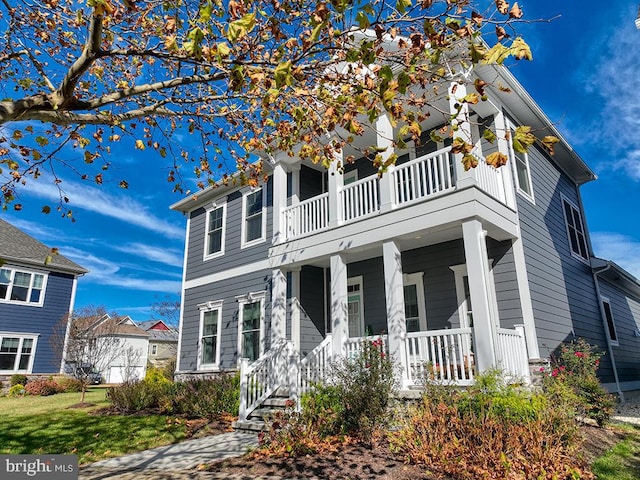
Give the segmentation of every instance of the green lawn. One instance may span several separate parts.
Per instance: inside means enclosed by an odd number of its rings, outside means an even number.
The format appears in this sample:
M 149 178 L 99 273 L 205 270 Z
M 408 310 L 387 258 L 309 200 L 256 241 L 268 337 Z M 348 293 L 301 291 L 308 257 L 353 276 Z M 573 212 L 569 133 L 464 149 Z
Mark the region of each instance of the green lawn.
M 87 394 L 85 401 L 95 403 L 95 407 L 77 409 L 68 407 L 79 402 L 80 393 L 64 393 L 45 397 L 29 396 L 18 398 L 0 398 L 0 411 L 2 415 L 0 425 L 0 453 L 9 454 L 36 454 L 40 453 L 77 454 L 81 464 L 175 442 L 184 438 L 186 430 L 184 423 L 163 415 L 128 416 L 112 415 L 89 415 L 89 411 L 109 404 L 105 398 L 106 389 L 102 387 L 93 387 Z
M 592 470 L 598 480 L 635 480 L 640 479 L 640 427 L 628 426 L 618 426 L 626 431 L 625 438 L 610 449 L 603 455 L 594 461 L 592 466 Z

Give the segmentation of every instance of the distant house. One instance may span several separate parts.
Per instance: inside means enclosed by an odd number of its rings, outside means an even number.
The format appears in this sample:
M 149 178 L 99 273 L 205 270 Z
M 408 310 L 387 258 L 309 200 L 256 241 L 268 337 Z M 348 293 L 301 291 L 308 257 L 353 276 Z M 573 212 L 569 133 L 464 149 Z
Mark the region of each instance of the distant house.
M 30 374 L 58 373 L 61 369 L 60 358 L 56 358 L 49 341 L 53 334 L 54 328 L 73 307 L 75 298 L 77 279 L 89 271 L 0 218 L 0 376 L 17 373 Z
M 171 359 L 175 359 L 177 353 L 178 337 L 178 331 L 165 324 L 162 320 L 150 320 L 143 322 L 137 322 L 138 327 L 145 331 L 149 334 L 148 357 L 148 361 L 156 367 L 161 367 L 167 364 Z
M 80 330 L 84 330 L 91 343 L 85 356 L 71 346 L 67 345 L 67 363 L 75 363 L 90 364 L 92 368 L 101 374 L 104 383 L 121 383 L 130 381 L 143 380 L 146 370 L 149 334 L 137 326 L 129 316 L 112 316 L 105 314 L 97 317 L 86 317 L 79 319 L 83 324 Z M 86 342 L 79 342 L 83 349 Z

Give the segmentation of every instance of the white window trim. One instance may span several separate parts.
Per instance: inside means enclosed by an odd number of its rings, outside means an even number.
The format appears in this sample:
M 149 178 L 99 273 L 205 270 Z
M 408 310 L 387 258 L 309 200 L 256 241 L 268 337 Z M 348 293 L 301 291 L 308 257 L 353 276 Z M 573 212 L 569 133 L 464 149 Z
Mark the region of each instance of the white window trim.
M 48 279 L 48 272 L 39 270 L 35 270 L 6 264 L 0 268 L 12 271 L 11 277 L 10 288 L 7 293 L 13 288 L 15 275 L 16 272 L 32 274 L 31 282 L 33 282 L 33 275 L 42 275 L 43 277 L 40 299 L 37 303 L 33 302 L 4 299 L 0 299 L 0 303 L 4 303 L 18 305 L 26 305 L 36 307 L 41 307 L 44 305 L 44 301 Z M 32 288 L 30 286 L 27 294 L 27 298 L 30 298 Z
M 158 345 L 156 344 L 152 344 L 151 347 L 151 355 L 153 355 L 153 356 L 157 355 Z
M 250 188 L 242 193 L 242 212 L 241 235 L 241 249 L 257 245 L 266 241 L 266 219 L 267 215 L 266 202 L 266 198 L 267 192 L 264 186 L 254 188 Z M 259 190 L 262 190 L 261 227 L 261 235 L 259 238 L 249 241 L 245 241 L 246 233 L 247 197 L 251 194 L 255 193 Z
M 237 346 L 238 358 L 241 359 L 242 350 L 243 332 L 243 310 L 245 305 L 251 303 L 258 301 L 260 301 L 260 305 L 259 352 L 258 359 L 264 354 L 265 348 L 265 309 L 266 291 L 258 291 L 235 297 L 238 304 L 238 339 Z
M 363 336 L 367 336 L 364 319 L 365 319 L 364 308 L 364 301 L 363 280 L 363 276 L 355 276 L 347 279 L 347 286 L 359 285 L 359 293 L 361 301 L 360 322 L 360 330 Z M 348 300 L 349 293 L 347 290 L 347 304 Z M 348 333 L 348 324 L 347 325 L 347 335 Z M 349 316 L 347 311 L 347 317 Z
M 198 304 L 199 311 L 199 329 L 197 355 L 197 370 L 218 370 L 220 365 L 222 321 L 222 312 L 223 300 L 206 302 L 202 304 Z M 202 342 L 204 326 L 204 314 L 211 311 L 218 311 L 218 321 L 216 337 L 216 358 L 214 363 L 202 363 Z
M 605 317 L 605 322 L 607 326 L 606 332 L 605 332 L 611 346 L 619 346 L 619 336 L 617 332 L 616 324 L 615 319 L 613 312 L 612 304 L 609 298 L 605 297 L 601 297 L 602 308 L 602 312 Z M 614 333 L 616 337 L 615 341 L 610 336 L 608 321 L 606 317 L 606 311 L 604 305 L 605 303 L 609 305 L 609 309 L 611 313 L 611 320 Z
M 16 360 L 18 363 L 20 358 L 23 342 L 26 339 L 32 339 L 33 341 L 29 362 L 27 369 L 0 370 L 0 374 L 10 374 L 19 373 L 28 374 L 32 373 L 33 366 L 35 359 L 36 350 L 39 334 L 33 333 L 16 332 L 0 331 L 0 345 L 4 337 L 20 338 Z
M 468 275 L 466 263 L 450 266 L 450 270 L 454 271 L 456 295 L 457 299 L 459 320 L 461 328 L 468 328 L 468 311 L 465 300 L 464 287 L 464 282 L 463 278 Z M 495 283 L 493 272 L 493 259 L 488 259 L 489 271 L 489 292 L 487 292 L 489 299 L 489 303 L 491 310 L 491 314 L 496 327 L 500 327 L 499 321 L 499 311 L 497 303 Z
M 347 172 L 346 171 L 343 175 L 343 183 L 344 185 L 348 185 L 357 181 L 358 181 L 358 171 L 359 170 L 355 169 L 354 170 Z
M 534 192 L 531 168 L 528 152 L 520 155 L 524 155 L 527 171 L 527 177 L 530 193 L 527 192 L 521 189 L 518 175 L 516 153 L 513 148 L 512 142 L 512 138 L 515 132 L 516 126 L 512 123 L 507 121 L 507 129 L 511 138 L 508 142 L 509 154 L 509 158 L 511 162 L 511 168 L 516 192 L 534 204 L 535 202 Z
M 565 229 L 567 237 L 568 247 L 570 253 L 572 257 L 590 266 L 589 258 L 590 254 L 587 236 L 587 232 L 582 211 L 578 206 L 563 194 L 561 194 L 562 219 L 565 225 Z M 571 236 L 567 219 L 567 215 L 565 207 L 565 202 L 568 204 L 578 212 L 582 229 L 582 232 L 584 236 L 585 246 L 587 258 L 583 257 L 578 253 L 574 252 L 571 243 Z
M 218 257 L 223 256 L 225 251 L 226 226 L 227 208 L 226 198 L 225 200 L 213 202 L 209 208 L 205 212 L 206 217 L 205 224 L 205 235 L 203 261 L 206 261 Z M 209 241 L 210 219 L 210 213 L 218 208 L 222 208 L 222 219 L 221 242 L 221 247 L 219 251 L 210 254 L 206 253 L 209 251 Z
M 426 304 L 424 292 L 424 280 L 423 282 L 424 272 L 418 272 L 410 274 L 403 274 L 403 286 L 415 284 L 417 290 L 418 312 L 419 323 L 420 331 L 424 331 L 428 330 L 426 316 Z

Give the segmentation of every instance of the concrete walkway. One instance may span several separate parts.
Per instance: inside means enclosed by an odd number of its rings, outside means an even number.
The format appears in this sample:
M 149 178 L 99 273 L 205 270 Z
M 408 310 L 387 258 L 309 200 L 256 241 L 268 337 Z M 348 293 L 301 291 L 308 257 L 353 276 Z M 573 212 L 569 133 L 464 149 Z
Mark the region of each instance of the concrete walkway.
M 86 480 L 115 479 L 121 480 L 156 479 L 169 479 L 173 480 L 210 478 L 223 478 L 213 473 L 194 470 L 196 466 L 214 461 L 245 454 L 251 448 L 257 446 L 257 435 L 252 433 L 229 432 L 186 441 L 122 456 L 89 464 L 81 468 L 79 478 Z

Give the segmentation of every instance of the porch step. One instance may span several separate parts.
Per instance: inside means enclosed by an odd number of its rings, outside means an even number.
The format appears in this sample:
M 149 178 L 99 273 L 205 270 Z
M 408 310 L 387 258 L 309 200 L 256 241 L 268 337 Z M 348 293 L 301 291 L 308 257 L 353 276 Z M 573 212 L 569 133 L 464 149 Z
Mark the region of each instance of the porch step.
M 234 430 L 241 431 L 249 431 L 254 432 L 267 431 L 268 427 L 265 420 L 273 417 L 279 411 L 284 411 L 286 407 L 286 403 L 289 399 L 289 389 L 280 387 L 273 394 L 262 402 L 259 407 L 252 411 L 249 415 L 247 421 L 237 421 L 232 424 Z
M 268 430 L 267 426 L 263 420 L 251 420 L 241 421 L 239 420 L 232 423 L 232 426 L 235 431 L 258 432 L 266 431 Z

